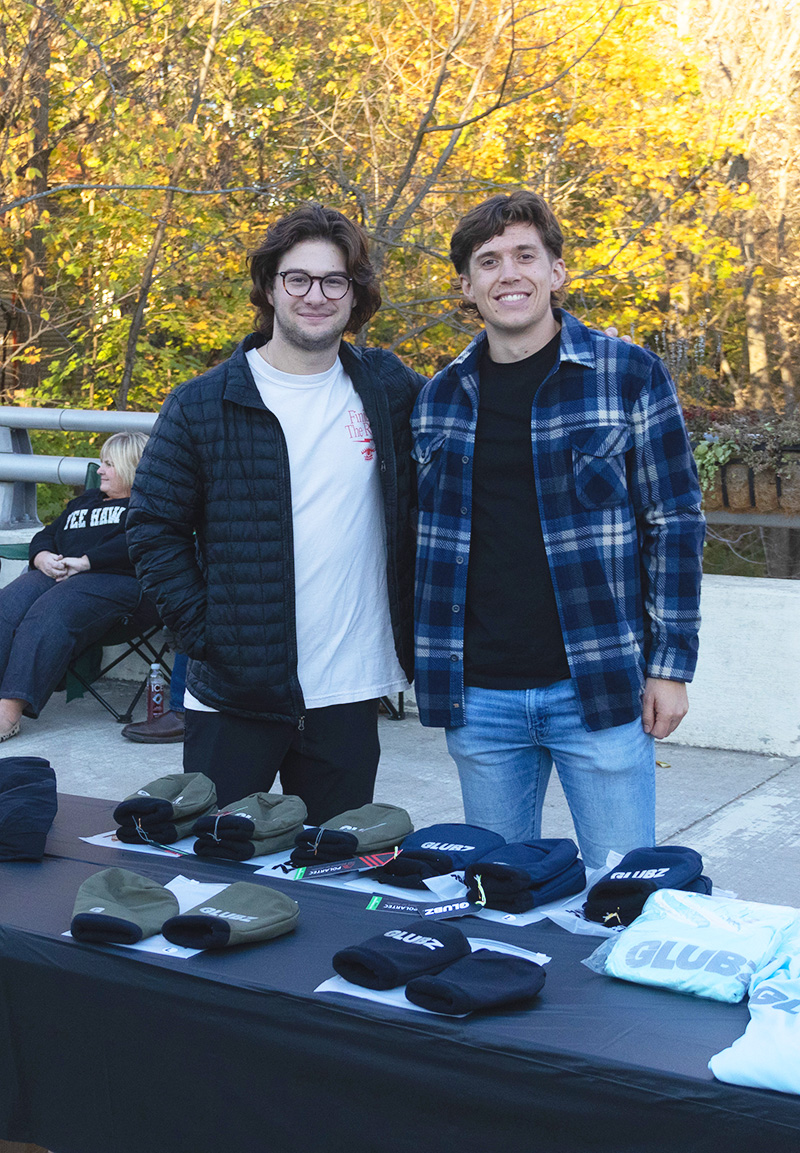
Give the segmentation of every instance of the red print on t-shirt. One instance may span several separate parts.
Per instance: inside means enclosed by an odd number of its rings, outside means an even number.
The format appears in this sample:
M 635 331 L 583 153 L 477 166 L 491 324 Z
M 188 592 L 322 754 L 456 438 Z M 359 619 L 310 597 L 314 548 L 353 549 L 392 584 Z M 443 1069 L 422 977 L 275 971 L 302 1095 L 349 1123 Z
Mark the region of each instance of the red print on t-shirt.
M 349 410 L 348 414 L 350 423 L 345 426 L 351 440 L 364 444 L 361 454 L 367 462 L 372 460 L 375 455 L 375 449 L 370 424 L 365 412 L 359 412 L 355 410 Z

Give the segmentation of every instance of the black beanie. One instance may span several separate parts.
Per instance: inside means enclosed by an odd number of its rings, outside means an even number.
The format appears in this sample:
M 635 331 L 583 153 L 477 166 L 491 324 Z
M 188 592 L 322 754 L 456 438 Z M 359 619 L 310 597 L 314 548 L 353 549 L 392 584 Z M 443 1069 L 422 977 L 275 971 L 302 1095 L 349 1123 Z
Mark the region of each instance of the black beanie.
M 412 978 L 427 973 L 435 973 L 470 952 L 470 945 L 463 933 L 454 926 L 441 922 L 418 919 L 370 938 L 359 945 L 351 946 L 339 951 L 333 958 L 333 966 L 337 973 L 351 983 L 372 989 L 385 990 L 404 984 Z
M 57 811 L 57 794 L 55 773 L 47 760 L 34 755 L 0 758 L 0 861 L 25 860 L 41 860 L 44 854 L 47 836 Z
M 469 900 L 477 902 L 485 899 L 487 907 L 507 912 L 523 912 L 561 898 L 581 892 L 586 882 L 584 864 L 578 857 L 578 849 L 573 840 L 565 839 L 544 839 L 501 846 L 467 868 L 465 876 Z
M 480 827 L 454 823 L 432 825 L 413 833 L 403 841 L 401 852 L 390 862 L 373 872 L 372 877 L 384 884 L 423 889 L 425 879 L 464 869 L 472 862 L 478 860 L 505 843 L 503 836 Z
M 635 849 L 626 854 L 619 863 L 590 889 L 584 907 L 586 919 L 610 925 L 628 925 L 640 914 L 649 895 L 661 888 L 690 889 L 702 875 L 703 862 L 700 854 L 689 848 L 681 846 L 660 846 Z
M 451 1015 L 464 1015 L 479 1009 L 499 1006 L 536 996 L 544 985 L 546 973 L 543 967 L 532 960 L 487 949 L 480 949 L 465 956 L 437 975 L 426 975 L 415 978 L 408 983 L 405 992 L 407 999 L 419 1006 L 435 1012 Z

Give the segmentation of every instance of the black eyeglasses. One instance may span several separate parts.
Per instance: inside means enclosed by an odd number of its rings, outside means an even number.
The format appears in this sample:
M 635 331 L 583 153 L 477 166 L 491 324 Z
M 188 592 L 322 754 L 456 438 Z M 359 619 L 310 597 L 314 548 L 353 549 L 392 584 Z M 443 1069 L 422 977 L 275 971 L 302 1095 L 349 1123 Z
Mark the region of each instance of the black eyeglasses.
M 324 276 L 313 276 L 304 272 L 291 270 L 277 273 L 282 278 L 284 287 L 287 293 L 294 297 L 303 297 L 309 292 L 314 281 L 318 281 L 325 299 L 336 300 L 343 298 L 348 291 L 353 279 L 342 274 L 328 274 Z

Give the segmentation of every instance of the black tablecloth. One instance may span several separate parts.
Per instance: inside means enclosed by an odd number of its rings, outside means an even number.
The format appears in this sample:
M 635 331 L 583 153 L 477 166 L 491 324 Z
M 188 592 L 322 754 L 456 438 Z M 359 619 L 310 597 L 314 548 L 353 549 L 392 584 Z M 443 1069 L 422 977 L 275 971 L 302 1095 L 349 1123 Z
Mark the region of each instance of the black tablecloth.
M 544 922 L 521 929 L 469 918 L 457 922 L 468 935 L 506 940 L 551 955 L 544 991 L 530 1007 L 454 1019 L 405 1011 L 338 994 L 314 994 L 314 988 L 333 973 L 330 961 L 335 950 L 405 921 L 396 915 L 367 911 L 365 894 L 262 878 L 229 863 L 159 857 L 87 845 L 78 838 L 111 828 L 111 803 L 64 796 L 43 863 L 0 865 L 0 1137 L 35 1142 L 62 1153 L 205 1153 L 229 1148 L 239 1153 L 396 1153 L 419 1149 L 462 1153 L 525 1150 L 533 1153 L 738 1151 L 748 1144 L 776 1152 L 796 1150 L 800 1139 L 800 1097 L 728 1086 L 712 1079 L 706 1061 L 742 1033 L 749 1019 L 746 1005 L 726 1005 L 602 978 L 579 963 L 599 943 Z M 294 896 L 302 909 L 296 932 L 271 942 L 182 960 L 110 947 L 88 947 L 65 938 L 76 890 L 87 876 L 114 863 L 164 882 L 179 873 L 201 880 L 261 880 Z

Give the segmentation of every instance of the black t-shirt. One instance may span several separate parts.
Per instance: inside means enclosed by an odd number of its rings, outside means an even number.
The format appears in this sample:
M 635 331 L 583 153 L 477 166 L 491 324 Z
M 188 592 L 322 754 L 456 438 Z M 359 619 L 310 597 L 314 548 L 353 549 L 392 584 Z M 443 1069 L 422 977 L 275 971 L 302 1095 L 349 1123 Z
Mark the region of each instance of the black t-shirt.
M 531 415 L 535 393 L 557 360 L 560 334 L 538 352 L 520 362 L 497 364 L 485 352 L 480 363 L 480 397 L 473 468 L 472 520 L 465 621 L 465 684 L 487 688 L 514 689 L 540 687 L 570 676 L 541 527 L 532 458 Z

